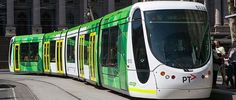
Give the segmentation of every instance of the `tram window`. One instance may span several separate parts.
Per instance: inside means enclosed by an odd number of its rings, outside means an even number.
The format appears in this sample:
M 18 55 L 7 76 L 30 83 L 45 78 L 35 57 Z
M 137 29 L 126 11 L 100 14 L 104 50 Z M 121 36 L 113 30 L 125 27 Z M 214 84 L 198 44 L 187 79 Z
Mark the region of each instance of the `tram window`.
M 89 50 L 88 52 L 89 48 L 89 34 L 87 34 L 85 35 L 84 46 L 84 64 L 87 65 L 88 65 L 88 58 Z
M 75 37 L 70 37 L 72 38 L 68 38 L 67 41 L 67 62 L 70 63 L 75 63 Z
M 117 25 L 116 27 L 112 27 L 107 29 L 104 29 L 102 33 L 102 65 L 105 66 L 109 67 L 113 67 L 117 66 L 117 57 L 118 37 L 119 29 Z
M 102 33 L 102 51 L 101 49 L 102 53 L 102 65 L 105 66 L 106 64 L 107 56 L 106 56 L 108 52 L 108 37 L 109 29 L 104 29 Z
M 56 61 L 55 54 L 55 49 L 56 41 L 50 41 L 50 62 L 55 62 Z
M 38 43 L 23 43 L 22 45 L 21 43 L 20 49 L 21 61 L 23 62 L 34 61 L 38 61 Z M 29 52 L 26 52 L 27 51 Z
M 29 51 L 29 43 L 21 43 L 23 44 L 19 44 L 21 45 L 20 48 L 20 53 L 21 57 L 20 55 L 20 61 L 23 62 L 28 62 L 29 60 L 29 56 L 28 52 L 25 51 Z
M 134 55 L 135 62 L 137 69 L 148 69 L 148 65 L 146 51 L 144 39 L 142 25 L 142 23 L 140 19 L 141 19 L 140 10 L 136 10 L 134 14 L 134 16 L 132 24 L 132 32 L 133 32 L 132 36 Z
M 29 61 L 38 61 L 38 43 L 30 43 L 29 46 Z
M 11 60 L 12 57 L 12 46 L 14 45 L 10 44 L 9 53 L 9 62 L 11 65 L 12 59 Z
M 132 23 L 132 38 L 133 48 L 133 52 L 135 63 L 136 69 L 140 71 L 137 71 L 138 78 L 141 83 L 146 83 L 149 78 L 150 73 L 149 72 L 150 68 L 149 67 L 146 51 L 143 32 L 142 25 L 141 16 L 141 12 L 139 9 L 135 11 L 133 16 Z

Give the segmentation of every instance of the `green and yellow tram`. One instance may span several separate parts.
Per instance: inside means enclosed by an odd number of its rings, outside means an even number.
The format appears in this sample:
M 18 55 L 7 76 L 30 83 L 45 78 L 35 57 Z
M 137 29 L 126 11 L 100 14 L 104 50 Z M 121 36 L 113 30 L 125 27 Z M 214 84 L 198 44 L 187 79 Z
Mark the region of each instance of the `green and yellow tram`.
M 39 73 L 60 75 L 72 77 L 89 82 L 92 84 L 110 89 L 133 97 L 163 99 L 184 99 L 207 98 L 210 96 L 212 79 L 212 59 L 210 42 L 209 27 L 206 7 L 200 3 L 177 1 L 151 1 L 149 2 L 141 2 L 117 11 L 111 13 L 91 22 L 80 25 L 71 29 L 43 34 L 20 36 L 16 36 L 12 38 L 9 53 L 9 67 L 11 72 L 18 73 Z

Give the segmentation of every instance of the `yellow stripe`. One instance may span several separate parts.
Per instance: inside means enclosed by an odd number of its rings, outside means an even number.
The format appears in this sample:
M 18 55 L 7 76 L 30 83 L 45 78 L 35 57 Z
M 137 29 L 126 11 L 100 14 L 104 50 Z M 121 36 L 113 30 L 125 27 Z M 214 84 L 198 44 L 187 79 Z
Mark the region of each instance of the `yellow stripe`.
M 149 94 L 157 94 L 157 91 L 155 90 L 145 89 L 133 88 L 129 88 L 129 91 L 134 92 L 144 93 Z

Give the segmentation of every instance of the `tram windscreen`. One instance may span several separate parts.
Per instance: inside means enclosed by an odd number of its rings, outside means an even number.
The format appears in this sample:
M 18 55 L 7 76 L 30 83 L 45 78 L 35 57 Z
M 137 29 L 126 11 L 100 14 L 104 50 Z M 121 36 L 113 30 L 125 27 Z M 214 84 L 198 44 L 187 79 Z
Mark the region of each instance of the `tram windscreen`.
M 175 68 L 186 69 L 191 69 L 198 68 L 202 66 L 206 63 L 210 57 L 210 46 L 209 27 L 208 23 L 207 14 L 205 11 L 193 10 L 157 10 L 153 11 L 148 11 L 144 12 L 146 28 L 147 30 L 149 45 L 154 56 L 161 62 L 167 65 Z

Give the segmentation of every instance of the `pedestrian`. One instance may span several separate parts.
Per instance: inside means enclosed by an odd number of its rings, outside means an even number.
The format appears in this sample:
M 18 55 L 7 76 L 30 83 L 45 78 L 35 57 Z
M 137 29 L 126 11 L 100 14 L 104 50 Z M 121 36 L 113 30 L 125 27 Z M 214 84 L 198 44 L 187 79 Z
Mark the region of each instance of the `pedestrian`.
M 236 78 L 236 43 L 235 41 L 229 51 L 229 60 L 232 67 L 232 69 L 233 71 L 232 70 L 234 77 L 234 88 L 236 88 L 236 82 L 235 84 Z
M 233 67 L 231 63 L 230 65 L 229 56 L 227 52 L 226 55 L 224 59 L 224 63 L 226 67 L 226 73 L 227 77 L 226 81 L 226 85 L 231 88 L 234 88 L 234 82 L 233 77 L 234 73 L 233 72 Z M 229 84 L 230 82 L 230 86 Z
M 225 53 L 226 53 L 224 48 L 221 44 L 220 41 L 216 41 L 215 39 L 214 43 L 215 45 L 215 49 L 217 53 L 220 58 L 223 58 L 225 57 Z M 225 60 L 221 59 L 222 61 L 223 62 L 219 65 L 220 67 L 219 72 L 220 70 L 221 75 L 223 80 L 222 85 L 226 85 L 226 77 L 225 66 L 224 61 Z
M 213 88 L 217 88 L 216 84 L 218 72 L 221 62 L 221 59 L 218 55 L 215 49 L 215 45 L 213 42 L 212 46 L 212 50 L 213 54 L 212 52 L 213 56 L 213 83 L 212 84 Z

